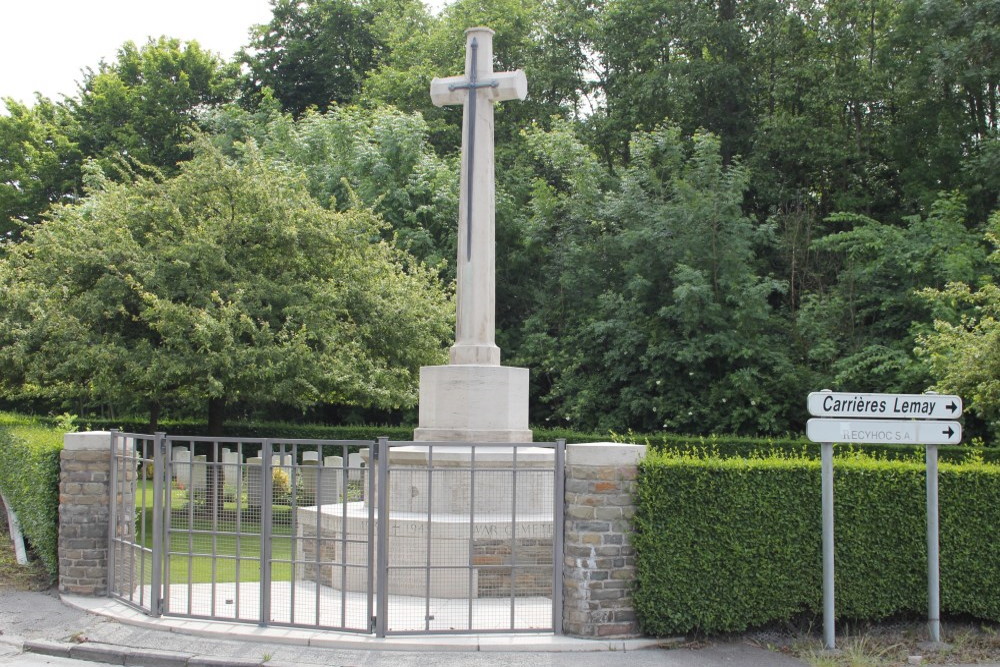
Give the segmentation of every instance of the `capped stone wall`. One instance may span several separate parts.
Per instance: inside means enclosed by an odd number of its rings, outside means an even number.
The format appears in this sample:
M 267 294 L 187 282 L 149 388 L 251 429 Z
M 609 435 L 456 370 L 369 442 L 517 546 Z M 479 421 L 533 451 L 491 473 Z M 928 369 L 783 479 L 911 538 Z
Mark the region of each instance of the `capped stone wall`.
M 66 433 L 62 452 L 59 497 L 59 528 L 58 547 L 60 592 L 95 596 L 106 595 L 108 591 L 108 534 L 110 514 L 110 433 L 104 432 Z
M 645 454 L 645 446 L 607 443 L 567 444 L 566 460 L 563 589 L 563 629 L 566 635 L 589 638 L 624 638 L 641 636 L 630 591 L 635 575 L 635 553 L 630 538 L 635 507 L 633 497 L 638 471 L 638 463 Z

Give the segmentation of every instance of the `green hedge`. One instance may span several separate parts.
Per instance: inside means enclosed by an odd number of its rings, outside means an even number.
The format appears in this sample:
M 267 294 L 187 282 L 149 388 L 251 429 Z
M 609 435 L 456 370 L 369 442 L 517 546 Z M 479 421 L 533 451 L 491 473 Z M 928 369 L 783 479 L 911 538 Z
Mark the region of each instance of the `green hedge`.
M 657 636 L 694 632 L 733 632 L 822 612 L 821 485 L 819 461 L 806 457 L 777 456 L 748 458 L 685 455 L 672 452 L 651 452 L 640 467 L 634 537 L 638 567 L 635 604 L 643 632 Z M 836 606 L 839 618 L 876 620 L 898 615 L 926 615 L 925 477 L 922 463 L 877 459 L 855 453 L 835 459 Z M 1000 466 L 979 462 L 940 465 L 939 490 L 940 503 L 941 611 L 1000 622 L 1000 526 Z
M 651 435 L 629 434 L 624 436 L 616 436 L 616 441 L 644 444 L 657 451 L 666 451 L 681 454 L 694 450 L 725 458 L 730 457 L 746 458 L 762 454 L 779 453 L 796 456 L 820 458 L 820 445 L 801 438 L 756 438 L 740 436 L 713 435 L 709 436 L 689 436 L 669 434 L 655 434 Z M 839 445 L 838 450 L 847 448 L 885 458 L 909 460 L 923 457 L 923 445 L 858 444 L 849 446 Z M 987 462 L 1000 463 L 1000 448 L 961 445 L 939 447 L 939 460 L 949 462 L 960 463 L 971 457 L 980 458 Z
M 317 424 L 303 424 L 288 422 L 243 422 L 236 421 L 225 424 L 224 432 L 227 437 L 278 437 L 303 439 L 354 440 L 372 440 L 380 436 L 386 436 L 395 441 L 410 441 L 413 436 L 413 426 L 381 426 L 361 425 L 333 426 Z M 583 442 L 606 441 L 611 437 L 607 434 L 591 434 L 562 429 L 551 429 L 535 428 L 534 441 L 547 442 L 562 438 L 570 442 Z M 82 420 L 84 428 L 95 430 L 108 430 L 114 428 L 128 432 L 149 433 L 148 423 L 138 418 L 116 419 L 92 419 Z M 204 422 L 190 421 L 168 421 L 160 422 L 158 429 L 172 435 L 207 435 L 207 426 Z
M 58 513 L 60 458 L 63 438 L 61 433 L 53 429 L 28 423 L 12 424 L 7 420 L 7 425 L 0 427 L 0 490 L 18 517 L 25 538 L 53 578 L 58 574 Z

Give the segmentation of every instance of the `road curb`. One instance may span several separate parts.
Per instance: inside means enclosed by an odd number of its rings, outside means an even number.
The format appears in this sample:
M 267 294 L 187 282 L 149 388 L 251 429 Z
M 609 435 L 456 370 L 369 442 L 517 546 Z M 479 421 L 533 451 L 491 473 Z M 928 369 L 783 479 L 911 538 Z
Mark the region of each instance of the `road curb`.
M 106 664 L 141 667 L 262 667 L 266 664 L 262 661 L 234 658 L 225 658 L 172 651 L 130 648 L 95 642 L 71 643 L 43 640 L 10 641 L 10 638 L 1 638 L 2 643 L 13 646 L 24 652 L 55 657 L 68 658 Z

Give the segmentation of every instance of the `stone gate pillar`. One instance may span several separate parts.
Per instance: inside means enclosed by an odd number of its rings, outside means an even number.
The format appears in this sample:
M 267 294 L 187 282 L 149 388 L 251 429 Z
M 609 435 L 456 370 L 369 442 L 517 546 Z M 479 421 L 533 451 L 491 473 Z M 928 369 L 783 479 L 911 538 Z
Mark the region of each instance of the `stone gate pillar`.
M 635 552 L 630 540 L 635 504 L 633 499 L 639 462 L 645 455 L 646 448 L 640 445 L 605 443 L 567 444 L 566 451 L 564 552 L 563 575 L 563 630 L 566 635 L 588 638 L 624 638 L 640 636 L 631 591 L 635 575 Z
M 58 545 L 59 575 L 58 587 L 60 592 L 84 595 L 102 596 L 108 594 L 108 534 L 110 514 L 110 488 L 111 470 L 110 433 L 105 432 L 66 433 L 62 452 L 59 494 L 59 522 Z

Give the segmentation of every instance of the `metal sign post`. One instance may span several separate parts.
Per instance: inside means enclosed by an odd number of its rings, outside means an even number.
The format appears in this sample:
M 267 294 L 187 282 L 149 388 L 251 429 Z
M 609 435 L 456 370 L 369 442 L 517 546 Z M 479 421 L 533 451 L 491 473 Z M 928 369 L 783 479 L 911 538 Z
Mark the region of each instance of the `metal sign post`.
M 926 492 L 928 568 L 928 621 L 930 640 L 935 643 L 940 643 L 940 600 L 939 561 L 938 486 L 937 445 L 927 445 L 926 450 Z
M 928 573 L 928 624 L 930 641 L 940 643 L 940 597 L 937 446 L 941 444 L 960 444 L 962 436 L 962 427 L 958 422 L 941 420 L 961 417 L 963 406 L 961 398 L 953 395 L 919 394 L 837 393 L 826 390 L 808 394 L 809 413 L 817 418 L 807 422 L 807 438 L 821 444 L 822 462 L 822 492 L 824 643 L 827 649 L 835 649 L 833 466 L 832 457 L 833 443 L 921 444 L 926 446 L 926 490 Z
M 824 625 L 824 643 L 827 649 L 835 650 L 835 600 L 834 577 L 834 506 L 833 483 L 833 442 L 821 443 L 822 463 L 821 477 L 822 493 L 822 528 L 823 574 Z

